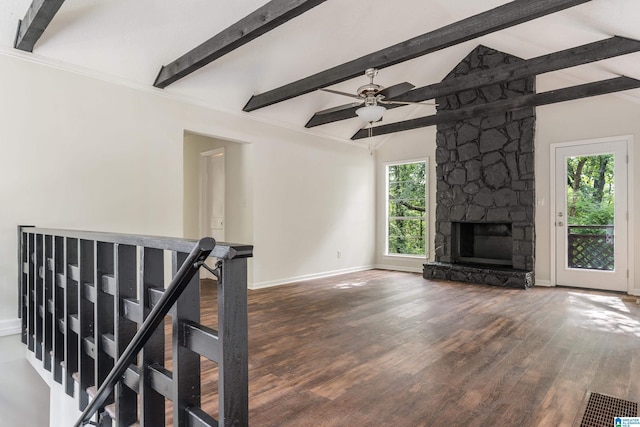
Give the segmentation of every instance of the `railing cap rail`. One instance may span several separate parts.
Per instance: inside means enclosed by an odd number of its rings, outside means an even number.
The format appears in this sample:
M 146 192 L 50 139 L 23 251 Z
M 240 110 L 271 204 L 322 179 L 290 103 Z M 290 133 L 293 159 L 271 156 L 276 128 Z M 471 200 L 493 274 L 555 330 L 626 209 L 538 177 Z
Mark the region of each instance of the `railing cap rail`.
M 199 240 L 168 237 L 136 235 L 89 231 L 58 229 L 41 228 L 29 226 L 20 227 L 22 232 L 80 239 L 81 240 L 90 240 L 109 243 L 121 244 L 189 253 L 197 244 Z M 253 255 L 253 245 L 217 242 L 214 248 L 209 256 L 221 259 L 247 258 Z

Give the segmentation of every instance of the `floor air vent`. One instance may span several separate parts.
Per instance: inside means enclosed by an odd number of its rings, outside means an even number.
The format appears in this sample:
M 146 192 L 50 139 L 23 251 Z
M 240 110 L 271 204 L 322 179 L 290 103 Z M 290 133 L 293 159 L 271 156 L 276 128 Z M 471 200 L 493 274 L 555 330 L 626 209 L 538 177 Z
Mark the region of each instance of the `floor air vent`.
M 638 403 L 629 401 L 598 393 L 592 392 L 587 392 L 581 410 L 578 414 L 574 423 L 574 427 L 613 427 L 615 417 L 636 417 L 639 415 L 638 410 Z

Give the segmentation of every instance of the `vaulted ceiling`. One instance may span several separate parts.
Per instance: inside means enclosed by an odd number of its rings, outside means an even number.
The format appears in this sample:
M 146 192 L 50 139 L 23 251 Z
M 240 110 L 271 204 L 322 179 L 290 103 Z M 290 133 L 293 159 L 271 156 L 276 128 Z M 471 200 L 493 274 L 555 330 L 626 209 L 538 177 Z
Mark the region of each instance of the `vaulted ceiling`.
M 471 39 L 447 43 L 441 28 L 510 3 L 506 0 L 476 0 L 469 2 L 442 0 L 348 0 L 284 1 L 246 0 L 242 1 L 175 0 L 4 0 L 0 6 L 0 44 L 8 48 L 14 47 L 19 19 L 29 22 L 28 9 L 48 5 L 52 19 L 29 55 L 90 73 L 152 88 L 157 77 L 162 82 L 161 66 L 165 74 L 179 70 L 185 59 L 172 63 L 208 40 L 209 46 L 231 45 L 211 58 L 211 62 L 175 81 L 156 85 L 167 87 L 157 90 L 178 96 L 184 96 L 213 107 L 348 141 L 364 124 L 354 117 L 309 128 L 304 127 L 317 111 L 350 103 L 348 98 L 315 90 L 250 112 L 242 112 L 249 100 L 307 77 L 317 75 L 316 86 L 324 86 L 323 79 L 330 75 L 337 82 L 330 88 L 351 93 L 368 80 L 363 76 L 365 65 L 382 65 L 375 82 L 387 86 L 406 81 L 432 92 L 443 89 L 436 85 L 467 53 L 480 44 L 526 59 L 534 59 L 528 67 L 538 66 L 538 93 L 625 76 L 640 80 L 640 56 L 635 41 L 621 40 L 592 44 L 617 36 L 640 41 L 640 2 L 636 0 L 538 0 L 538 4 L 564 4 L 571 7 Z M 606 50 L 605 45 L 614 44 L 619 56 L 554 71 L 546 70 L 541 64 L 548 64 L 557 52 L 567 50 L 565 57 L 575 57 L 586 44 L 597 54 Z M 382 126 L 435 114 L 434 107 L 412 105 L 387 111 Z M 436 46 L 429 53 L 388 66 L 383 65 L 390 53 L 402 56 L 403 46 L 395 45 L 423 35 L 420 47 Z M 496 10 L 464 29 L 458 36 L 491 27 L 499 15 Z M 360 58 L 370 58 L 338 76 L 337 71 L 319 74 Z M 628 100 L 640 102 L 640 88 L 621 92 Z M 369 55 L 393 46 L 397 48 L 376 58 Z M 236 29 L 226 35 L 214 37 L 233 25 Z M 362 74 L 352 77 L 360 64 Z M 247 30 L 258 27 L 254 36 Z M 635 87 L 627 81 L 621 87 Z M 405 49 L 417 48 L 410 42 Z

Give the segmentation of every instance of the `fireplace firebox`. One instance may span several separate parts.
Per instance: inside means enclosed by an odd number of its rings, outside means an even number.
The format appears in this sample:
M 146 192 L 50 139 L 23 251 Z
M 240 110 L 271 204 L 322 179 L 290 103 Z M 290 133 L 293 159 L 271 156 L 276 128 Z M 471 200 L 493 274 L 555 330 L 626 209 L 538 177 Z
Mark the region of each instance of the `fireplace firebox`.
M 453 224 L 454 249 L 453 258 L 454 263 L 506 266 L 510 267 L 513 266 L 512 258 L 513 252 L 512 227 L 510 223 L 487 223 L 465 222 L 457 222 Z

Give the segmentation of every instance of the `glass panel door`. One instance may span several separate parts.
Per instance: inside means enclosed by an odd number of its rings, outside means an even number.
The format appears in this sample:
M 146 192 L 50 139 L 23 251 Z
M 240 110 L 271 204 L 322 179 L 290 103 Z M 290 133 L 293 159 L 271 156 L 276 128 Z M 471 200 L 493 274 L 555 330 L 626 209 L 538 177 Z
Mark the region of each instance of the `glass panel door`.
M 627 291 L 627 186 L 626 141 L 613 141 L 612 142 L 575 145 L 555 148 L 556 168 L 556 206 L 555 219 L 556 243 L 556 281 L 558 285 L 622 291 Z

